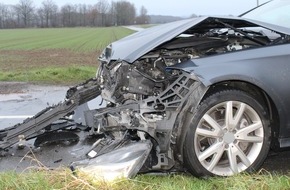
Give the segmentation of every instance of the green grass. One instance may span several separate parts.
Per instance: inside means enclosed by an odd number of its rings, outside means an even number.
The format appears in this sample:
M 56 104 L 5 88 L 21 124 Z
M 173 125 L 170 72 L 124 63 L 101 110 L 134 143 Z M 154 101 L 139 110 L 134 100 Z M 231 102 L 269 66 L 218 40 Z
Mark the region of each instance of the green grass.
M 21 81 L 37 83 L 56 84 L 76 84 L 82 81 L 95 76 L 95 73 L 98 66 L 97 58 L 102 50 L 110 43 L 133 33 L 131 30 L 121 27 L 108 27 L 104 28 L 68 28 L 46 29 L 22 29 L 0 30 L 0 81 Z
M 73 176 L 70 171 L 62 169 L 54 171 L 40 171 L 20 173 L 11 172 L 1 173 L 0 176 L 0 189 L 22 190 L 53 189 L 69 189 L 76 190 L 80 189 L 117 190 L 156 190 L 154 189 L 163 190 L 209 190 L 215 189 L 218 190 L 284 190 L 290 189 L 290 179 L 288 176 L 284 175 L 266 174 L 262 175 L 257 174 L 251 175 L 244 174 L 225 178 L 217 177 L 206 179 L 201 179 L 185 175 L 169 175 L 165 176 L 147 175 L 139 175 L 133 179 L 122 179 L 111 182 L 96 181 L 84 176 Z
M 96 72 L 96 67 L 84 66 L 72 66 L 70 67 L 48 67 L 36 69 L 19 71 L 11 72 L 0 72 L 0 81 L 14 81 L 31 82 L 39 84 L 45 84 L 66 85 L 75 84 L 81 81 L 84 81 L 95 76 Z
M 68 28 L 46 29 L 22 29 L 0 30 L 0 50 L 33 50 L 56 49 L 66 49 L 76 51 L 80 51 L 84 52 L 101 50 L 105 47 L 110 43 L 126 36 L 134 32 L 130 30 L 122 27 L 109 27 L 107 28 Z

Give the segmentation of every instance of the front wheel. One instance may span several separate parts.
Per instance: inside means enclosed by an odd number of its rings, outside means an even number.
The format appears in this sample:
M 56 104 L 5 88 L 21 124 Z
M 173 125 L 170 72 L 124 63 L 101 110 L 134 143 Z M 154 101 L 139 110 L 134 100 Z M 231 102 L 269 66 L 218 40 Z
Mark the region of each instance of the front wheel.
M 187 169 L 193 174 L 199 176 L 210 176 L 214 175 L 223 176 L 230 176 L 244 171 L 249 172 L 258 170 L 263 163 L 268 153 L 270 145 L 270 132 L 267 112 L 261 103 L 245 92 L 237 90 L 224 90 L 215 93 L 203 100 L 192 120 L 184 142 L 184 162 Z

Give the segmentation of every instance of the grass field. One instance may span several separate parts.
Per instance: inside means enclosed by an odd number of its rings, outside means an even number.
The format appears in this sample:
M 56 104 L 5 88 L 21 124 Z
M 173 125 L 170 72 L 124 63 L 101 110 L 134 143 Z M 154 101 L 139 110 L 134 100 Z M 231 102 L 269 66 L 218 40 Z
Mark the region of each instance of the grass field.
M 121 27 L 110 27 L 106 28 L 74 28 L 52 29 L 24 29 L 0 30 L 0 81 L 21 81 L 38 83 L 61 84 L 74 84 L 92 77 L 94 76 L 98 65 L 97 62 L 97 58 L 101 51 L 110 43 L 133 33 L 131 30 Z
M 91 52 L 101 50 L 113 41 L 114 41 L 128 35 L 133 32 L 122 27 L 111 27 L 109 28 L 74 28 L 52 29 L 24 29 L 0 30 L 0 50 L 50 50 L 63 49 L 70 50 L 78 52 Z
M 273 174 L 263 175 L 248 175 L 244 174 L 226 178 L 216 177 L 205 179 L 199 179 L 191 176 L 181 175 L 169 175 L 165 176 L 147 175 L 140 175 L 132 179 L 122 179 L 111 182 L 96 181 L 84 176 L 73 176 L 70 171 L 62 169 L 61 170 L 51 171 L 47 171 L 29 172 L 20 174 L 14 173 L 4 173 L 0 174 L 0 189 L 27 190 L 50 189 L 89 190 L 146 190 L 219 190 L 285 190 L 290 189 L 290 178 L 287 176 L 282 176 Z

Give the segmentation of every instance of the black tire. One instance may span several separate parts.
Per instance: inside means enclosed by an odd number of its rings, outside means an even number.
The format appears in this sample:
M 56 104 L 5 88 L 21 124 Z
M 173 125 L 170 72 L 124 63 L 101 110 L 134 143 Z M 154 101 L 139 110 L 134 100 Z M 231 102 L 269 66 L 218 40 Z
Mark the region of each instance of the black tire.
M 223 90 L 216 92 L 204 99 L 201 103 L 192 119 L 184 141 L 184 164 L 186 169 L 195 176 L 228 176 L 243 172 L 251 172 L 256 171 L 260 168 L 268 154 L 270 146 L 270 129 L 267 111 L 260 102 L 245 92 L 239 90 L 232 89 L 228 90 Z

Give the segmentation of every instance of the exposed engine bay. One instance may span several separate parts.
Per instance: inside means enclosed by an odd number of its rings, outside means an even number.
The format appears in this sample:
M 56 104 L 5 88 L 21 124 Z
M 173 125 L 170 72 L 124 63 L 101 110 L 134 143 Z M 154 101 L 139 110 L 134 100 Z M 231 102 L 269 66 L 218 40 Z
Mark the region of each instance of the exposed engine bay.
M 171 83 L 177 79 L 180 74 L 179 71 L 167 69 L 167 68 L 186 61 L 193 59 L 219 54 L 252 48 L 258 47 L 271 44 L 272 42 L 269 38 L 262 33 L 251 31 L 245 31 L 249 37 L 246 37 L 239 33 L 231 29 L 223 29 L 210 31 L 204 34 L 183 34 L 156 48 L 140 58 L 131 64 L 124 61 L 115 60 L 108 63 L 104 61 L 100 68 L 100 72 L 98 75 L 99 80 L 103 87 L 102 96 L 108 102 L 118 105 L 126 103 L 126 101 L 139 101 L 147 98 L 150 96 L 157 96 L 168 87 Z M 101 56 L 99 60 L 104 60 Z
M 203 85 L 198 76 L 173 67 L 183 62 L 215 55 L 272 45 L 288 39 L 277 33 L 275 38 L 271 38 L 262 32 L 252 31 L 246 28 L 249 24 L 245 24 L 245 28 L 239 29 L 216 19 L 207 28 L 194 26 L 173 38 L 153 48 L 131 63 L 122 59 L 110 59 L 114 51 L 114 46 L 108 46 L 100 57 L 100 64 L 96 78 L 74 87 L 68 90 L 65 102 L 55 106 L 47 108 L 32 118 L 17 126 L 1 131 L 1 139 L 0 148 L 5 149 L 21 140 L 33 138 L 58 129 L 50 126 L 59 119 L 69 117 L 73 114 L 77 107 L 100 95 L 106 103 L 105 107 L 94 110 L 86 110 L 84 114 L 85 122 L 77 124 L 83 126 L 89 132 L 89 136 L 94 136 L 98 139 L 92 144 L 92 148 L 86 155 L 88 160 L 84 162 L 76 162 L 71 165 L 74 169 L 84 165 L 103 163 L 107 159 L 106 154 L 110 154 L 111 158 L 125 152 L 117 152 L 115 156 L 113 151 L 118 151 L 127 146 L 135 150 L 136 155 L 142 157 L 134 167 L 125 177 L 132 177 L 138 172 L 161 171 L 186 171 L 183 167 L 182 148 L 188 114 L 192 114 L 195 110 L 208 88 Z M 66 129 L 65 125 L 58 128 L 62 130 Z M 93 163 L 89 160 L 100 159 Z M 142 147 L 140 152 L 137 146 Z M 133 155 L 131 160 L 136 159 Z

